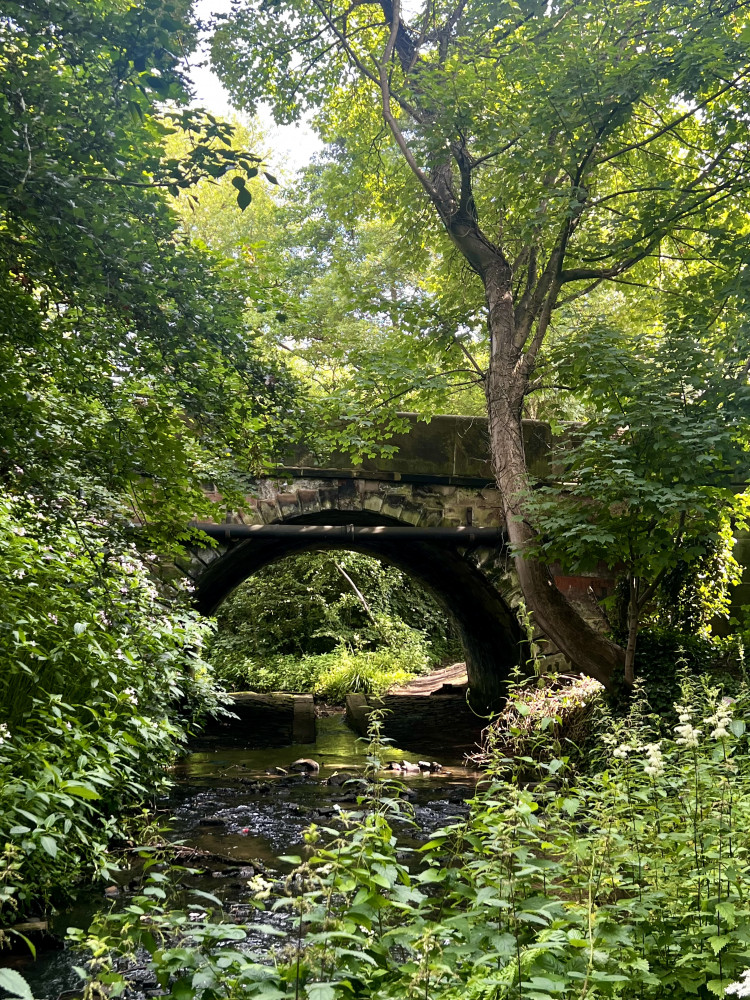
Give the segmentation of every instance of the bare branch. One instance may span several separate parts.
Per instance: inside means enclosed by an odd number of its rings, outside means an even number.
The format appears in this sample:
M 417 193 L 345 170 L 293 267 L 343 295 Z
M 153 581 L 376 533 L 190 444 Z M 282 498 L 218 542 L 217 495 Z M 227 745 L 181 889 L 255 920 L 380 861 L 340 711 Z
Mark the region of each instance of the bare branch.
M 711 103 L 729 91 L 735 88 L 740 81 L 748 76 L 750 70 L 745 70 L 719 90 L 660 128 L 644 139 L 630 144 L 597 161 L 598 165 L 606 163 L 633 150 L 641 148 L 673 130 L 685 121 L 695 116 L 696 112 L 708 107 Z
M 441 201 L 437 191 L 428 177 L 418 164 L 401 131 L 391 110 L 391 91 L 388 74 L 388 68 L 393 56 L 397 38 L 400 21 L 400 0 L 394 0 L 392 8 L 392 20 L 390 34 L 378 66 L 378 84 L 381 92 L 382 102 L 382 113 L 401 152 L 415 176 L 436 206 L 440 209 Z

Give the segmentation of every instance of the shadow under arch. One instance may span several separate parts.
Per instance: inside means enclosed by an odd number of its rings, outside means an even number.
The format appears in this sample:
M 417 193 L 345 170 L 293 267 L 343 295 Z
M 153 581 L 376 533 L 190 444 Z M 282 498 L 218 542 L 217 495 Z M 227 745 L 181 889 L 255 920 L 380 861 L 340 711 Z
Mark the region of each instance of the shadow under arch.
M 519 659 L 522 635 L 516 616 L 490 581 L 473 563 L 456 549 L 417 541 L 399 540 L 392 536 L 355 541 L 344 539 L 267 538 L 247 539 L 237 543 L 208 565 L 196 582 L 195 598 L 198 609 L 205 614 L 212 614 L 234 589 L 263 567 L 291 555 L 326 549 L 348 549 L 376 557 L 395 566 L 427 589 L 456 623 L 465 650 L 472 704 L 479 709 L 497 706 L 505 695 L 509 672 Z M 284 519 L 283 524 L 341 524 L 395 526 L 404 524 L 396 519 L 365 511 L 327 510 Z

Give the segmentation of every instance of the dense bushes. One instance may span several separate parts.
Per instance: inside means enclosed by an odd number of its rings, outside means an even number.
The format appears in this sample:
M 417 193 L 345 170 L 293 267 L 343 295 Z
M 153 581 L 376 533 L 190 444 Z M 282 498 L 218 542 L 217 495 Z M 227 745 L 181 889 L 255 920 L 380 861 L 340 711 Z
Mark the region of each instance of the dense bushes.
M 639 635 L 636 656 L 637 675 L 643 680 L 650 704 L 655 711 L 667 715 L 671 713 L 673 705 L 679 698 L 678 664 L 683 662 L 694 676 L 709 675 L 716 666 L 720 657 L 720 651 L 715 642 L 702 636 L 691 636 L 680 632 L 661 629 L 645 629 Z
M 186 725 L 192 714 L 219 710 L 210 669 L 200 656 L 209 624 L 160 594 L 145 565 L 132 548 L 116 544 L 111 533 L 93 523 L 51 522 L 30 515 L 22 501 L 0 503 L 0 590 L 3 595 L 3 619 L 0 625 L 0 888 L 0 924 L 11 922 L 28 908 L 64 894 L 82 874 L 103 875 L 113 859 L 105 854 L 109 840 L 126 826 L 133 806 L 148 805 L 165 785 L 164 767 L 184 738 Z
M 432 663 L 423 634 L 385 616 L 378 616 L 388 640 L 381 648 L 365 649 L 341 643 L 329 653 L 298 655 L 275 655 L 259 661 L 248 657 L 222 664 L 219 660 L 217 668 L 224 682 L 236 690 L 246 688 L 261 692 L 272 691 L 312 692 L 333 703 L 342 701 L 348 692 L 381 693 L 393 685 L 406 683 L 416 675 L 427 671 Z
M 312 690 L 332 700 L 340 700 L 347 690 L 379 691 L 394 683 L 401 683 L 447 657 L 460 658 L 461 647 L 448 616 L 428 593 L 405 577 L 399 570 L 356 552 L 323 552 L 290 557 L 264 568 L 236 590 L 218 611 L 218 631 L 212 642 L 210 656 L 218 675 L 230 686 L 259 690 Z

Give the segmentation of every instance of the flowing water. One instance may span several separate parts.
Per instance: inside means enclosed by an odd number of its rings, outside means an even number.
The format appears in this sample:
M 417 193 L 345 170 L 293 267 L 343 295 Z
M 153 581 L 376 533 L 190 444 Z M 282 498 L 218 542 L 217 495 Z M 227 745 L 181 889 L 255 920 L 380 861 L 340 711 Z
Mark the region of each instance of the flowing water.
M 220 898 L 230 919 L 241 921 L 249 914 L 247 879 L 259 872 L 273 874 L 290 870 L 278 856 L 302 852 L 303 831 L 312 823 L 336 828 L 340 811 L 353 808 L 361 788 L 356 782 L 366 767 L 367 745 L 348 728 L 342 713 L 318 719 L 316 744 L 264 747 L 202 741 L 175 766 L 173 793 L 158 807 L 172 817 L 170 838 L 207 853 L 188 863 L 203 870 L 189 884 Z M 445 732 L 422 730 L 408 748 L 389 747 L 385 752 L 385 761 L 434 761 L 443 768 L 440 772 L 397 774 L 407 785 L 417 827 L 398 831 L 406 847 L 427 838 L 430 831 L 465 811 L 464 800 L 472 795 L 478 775 L 462 765 L 462 749 L 447 745 Z M 83 957 L 65 949 L 41 951 L 36 963 L 21 955 L 12 962 L 31 984 L 36 1000 L 56 1000 L 63 995 L 73 997 L 80 982 L 73 968 Z M 61 941 L 68 926 L 86 927 L 96 911 L 118 905 L 140 890 L 140 873 L 136 869 L 122 874 L 121 885 L 90 893 L 74 907 L 53 917 L 50 930 Z M 321 766 L 317 773 L 295 773 L 287 769 L 298 758 L 311 758 Z

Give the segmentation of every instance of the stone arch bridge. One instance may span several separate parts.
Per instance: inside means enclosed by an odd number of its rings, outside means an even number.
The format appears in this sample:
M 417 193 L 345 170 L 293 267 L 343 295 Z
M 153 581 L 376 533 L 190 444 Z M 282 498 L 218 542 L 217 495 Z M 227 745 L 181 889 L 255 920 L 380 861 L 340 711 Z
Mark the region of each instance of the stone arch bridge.
M 190 560 L 179 566 L 194 582 L 198 608 L 211 614 L 234 588 L 263 566 L 295 553 L 326 548 L 350 548 L 386 560 L 426 587 L 455 620 L 464 645 L 472 697 L 480 704 L 493 704 L 502 694 L 509 670 L 518 662 L 521 633 L 513 607 L 516 597 L 503 530 L 503 513 L 490 467 L 486 419 L 461 416 L 438 416 L 426 424 L 407 414 L 408 430 L 392 439 L 398 450 L 393 458 L 368 460 L 356 468 L 340 453 L 317 465 L 308 455 L 296 454 L 269 476 L 248 480 L 245 507 L 228 513 L 224 525 L 203 525 L 216 540 L 215 547 L 193 548 Z M 528 467 L 535 476 L 546 478 L 551 436 L 549 424 L 533 421 L 523 422 Z M 557 578 L 557 585 L 572 596 L 603 596 L 611 582 L 605 578 Z

